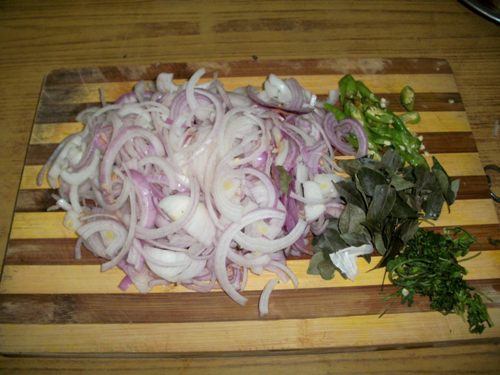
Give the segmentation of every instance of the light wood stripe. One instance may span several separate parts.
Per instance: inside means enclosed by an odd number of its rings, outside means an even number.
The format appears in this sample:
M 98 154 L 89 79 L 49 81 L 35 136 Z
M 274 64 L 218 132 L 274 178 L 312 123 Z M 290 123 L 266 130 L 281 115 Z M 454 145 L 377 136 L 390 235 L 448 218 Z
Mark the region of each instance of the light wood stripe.
M 77 132 L 81 131 L 83 128 L 83 124 L 76 122 L 64 122 L 62 123 L 56 123 L 36 124 L 34 125 L 30 140 L 30 144 L 40 144 L 59 143 L 65 139 L 68 136 Z
M 376 75 L 357 74 L 354 78 L 362 80 L 372 91 L 377 92 L 399 93 L 405 85 L 411 85 L 416 92 L 454 93 L 458 91 L 454 78 L 452 74 L 398 74 Z M 53 85 L 46 87 L 42 97 L 43 101 L 62 103 L 83 103 L 100 101 L 99 90 L 104 90 L 107 102 L 114 101 L 123 94 L 134 89 L 135 81 L 123 82 L 87 83 Z M 306 89 L 318 95 L 325 94 L 338 87 L 338 82 L 344 75 L 337 74 L 327 75 L 296 75 L 292 76 Z M 260 87 L 267 76 L 249 76 L 247 77 L 221 77 L 220 79 L 226 90 L 232 91 L 237 88 L 250 85 Z M 177 84 L 183 84 L 186 80 L 173 80 Z M 206 82 L 212 77 L 200 79 L 200 83 Z
M 408 126 L 413 130 L 419 133 L 448 132 L 462 132 L 471 131 L 465 112 L 452 111 L 450 112 L 419 112 L 422 119 L 420 124 Z M 30 144 L 42 144 L 59 143 L 68 136 L 79 131 L 83 128 L 83 124 L 76 122 L 65 122 L 61 123 L 38 123 L 34 126 L 30 141 Z
M 25 189 L 19 191 L 16 203 L 15 211 L 20 212 L 46 212 L 48 207 L 52 206 L 54 203 L 54 199 L 52 196 L 53 190 L 45 189 Z M 486 176 L 459 176 L 460 182 L 460 190 L 459 188 L 457 199 L 487 199 L 491 198 L 489 189 L 486 183 Z
M 484 175 L 484 171 L 478 153 L 440 153 L 425 157 L 430 165 L 432 162 L 432 156 L 436 157 L 450 176 L 463 176 Z
M 434 155 L 441 163 L 450 176 L 480 176 L 485 174 L 479 157 L 479 153 L 442 153 Z M 42 167 L 41 165 L 25 165 L 23 171 L 20 187 L 21 190 L 30 189 L 48 189 L 50 188 L 46 180 L 44 180 L 42 185 L 38 186 L 36 183 L 36 179 L 39 172 Z M 429 156 L 425 158 L 430 162 L 433 157 Z
M 103 263 L 103 259 L 95 257 L 91 252 L 83 248 L 82 253 L 82 258 L 77 260 L 74 253 L 76 241 L 74 238 L 65 238 L 61 239 L 36 239 L 10 240 L 8 244 L 5 260 L 5 264 L 12 265 L 86 265 L 99 264 Z M 487 225 L 478 225 L 462 226 L 462 228 L 470 233 L 477 241 L 471 246 L 471 250 L 491 251 L 497 249 L 488 239 L 499 237 L 500 229 L 500 224 L 491 224 Z M 426 229 L 442 233 L 443 227 L 431 227 Z M 302 259 L 307 259 L 305 255 Z
M 471 129 L 465 112 L 457 111 L 443 112 L 445 111 L 427 112 L 420 111 L 419 113 L 421 117 L 421 122 L 413 125 L 409 123 L 409 128 L 418 133 L 448 132 L 462 132 L 471 131 Z
M 65 212 L 45 212 L 41 213 L 25 212 L 19 212 L 14 215 L 10 237 L 11 239 L 46 238 L 75 238 L 77 237 L 76 233 L 66 228 L 63 224 Z
M 172 323 L 259 320 L 258 305 L 261 291 L 244 291 L 248 301 L 243 307 L 229 299 L 225 293 L 220 291 L 208 293 L 178 293 L 174 295 L 167 293 L 134 294 L 121 292 L 104 294 L 0 294 L 0 324 L 11 323 L 33 324 L 92 323 L 106 324 L 115 323 Z M 431 311 L 428 297 L 415 296 L 412 306 L 401 304 L 399 298 L 388 298 L 396 293 L 396 288 L 391 285 L 376 285 L 339 288 L 317 288 L 294 290 L 273 290 L 267 319 L 301 319 L 360 315 L 409 313 Z M 500 307 L 500 279 L 487 279 L 485 280 L 469 280 L 468 285 L 482 294 L 489 307 Z
M 467 326 L 460 317 L 453 315 L 444 316 L 436 312 L 415 313 L 386 315 L 381 318 L 377 315 L 326 318 L 221 322 L 134 324 L 64 324 L 60 325 L 20 324 L 8 324 L 0 325 L 0 351 L 5 353 L 30 352 L 59 353 L 132 352 L 160 353 L 258 351 L 285 349 L 332 348 L 403 345 L 458 341 L 471 339 Z M 500 308 L 491 308 L 489 312 L 495 326 L 482 334 L 481 339 L 496 338 L 500 335 Z
M 64 212 L 16 212 L 14 216 L 10 239 L 61 238 L 75 238 L 76 234 L 63 226 Z M 498 220 L 493 201 L 489 199 L 469 199 L 465 200 L 457 200 L 452 207 L 450 214 L 445 207 L 440 217 L 437 221 L 433 222 L 435 226 L 472 225 L 495 224 Z M 432 225 L 424 222 L 421 227 L 429 227 Z
M 49 293 L 60 294 L 83 293 L 121 293 L 117 286 L 125 274 L 117 268 L 101 273 L 99 265 L 5 265 L 3 272 L 2 281 L 0 285 L 0 293 L 11 294 L 30 294 Z M 338 275 L 332 280 L 323 280 L 321 277 L 307 274 L 309 259 L 290 260 L 287 266 L 299 277 L 299 289 L 348 287 L 381 285 L 383 279 L 384 269 L 377 269 L 369 272 L 379 261 L 380 257 L 373 257 L 371 265 L 362 259 L 358 258 L 359 275 L 354 282 L 344 279 Z M 466 266 L 469 272 L 466 278 L 470 280 L 481 280 L 498 278 L 498 272 L 500 268 L 500 250 L 484 251 L 480 256 L 468 261 Z M 269 280 L 275 277 L 274 273 L 266 272 L 259 276 L 250 274 L 246 290 L 250 291 L 261 290 Z M 183 293 L 189 291 L 184 286 L 156 286 L 151 293 Z M 275 289 L 293 289 L 291 282 L 284 284 L 279 284 Z M 139 293 L 132 286 L 126 293 Z M 470 257 L 478 252 L 471 252 Z

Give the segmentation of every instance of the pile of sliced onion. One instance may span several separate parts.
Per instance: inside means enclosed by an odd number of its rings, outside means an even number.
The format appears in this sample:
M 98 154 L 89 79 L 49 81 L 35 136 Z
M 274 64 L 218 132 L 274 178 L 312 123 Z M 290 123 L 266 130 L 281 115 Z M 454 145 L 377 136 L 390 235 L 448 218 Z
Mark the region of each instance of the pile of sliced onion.
M 324 230 L 330 218 L 339 216 L 344 206 L 332 184 L 341 178 L 336 175 L 335 152 L 366 155 L 366 140 L 361 127 L 354 122 L 338 125 L 313 94 L 304 89 L 293 79 L 283 80 L 272 74 L 264 83 L 262 92 L 249 87 L 227 92 L 217 78 L 202 84 L 197 83 L 205 71 L 201 69 L 180 87 L 174 83 L 172 74 L 165 73 L 158 75 L 155 91 L 146 91 L 144 83 L 137 84 L 133 92 L 125 94 L 113 104 L 85 110 L 77 118 L 86 125 L 81 132 L 70 136 L 59 145 L 39 175 L 39 183 L 47 176 L 51 188 L 58 189 L 56 206 L 66 211 L 64 224 L 79 234 L 76 253 L 79 257 L 81 244 L 97 256 L 107 259 L 102 265 L 103 272 L 117 266 L 126 273 L 119 287 L 126 290 L 132 283 L 142 293 L 157 285 L 179 284 L 202 293 L 220 287 L 237 303 L 243 304 L 248 300 L 242 295 L 249 273 L 259 275 L 267 271 L 277 275 L 267 285 L 259 303 L 261 314 L 267 313 L 269 297 L 275 284 L 298 281 L 286 264 L 287 257 L 309 252 L 307 237 L 311 231 L 318 235 Z M 345 132 L 355 133 L 361 146 L 358 150 L 345 146 Z M 282 186 L 287 177 L 289 186 Z

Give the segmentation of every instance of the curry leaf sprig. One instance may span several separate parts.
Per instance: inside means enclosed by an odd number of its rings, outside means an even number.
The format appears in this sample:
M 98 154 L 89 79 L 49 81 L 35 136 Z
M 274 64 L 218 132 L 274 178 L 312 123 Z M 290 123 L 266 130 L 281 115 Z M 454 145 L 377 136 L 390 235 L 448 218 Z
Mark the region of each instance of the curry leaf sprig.
M 437 219 L 445 202 L 450 205 L 454 202 L 458 189 L 458 181 L 452 181 L 435 158 L 432 169 L 422 166 L 404 165 L 401 155 L 397 151 L 387 150 L 380 160 L 365 158 L 339 161 L 340 167 L 349 175 L 348 179 L 334 184 L 338 193 L 346 203 L 346 207 L 338 220 L 332 220 L 322 235 L 316 237 L 313 242 L 315 253 L 312 257 L 308 273 L 319 274 L 326 279 L 332 279 L 335 267 L 330 259 L 330 254 L 350 246 L 359 246 L 369 243 L 373 244 L 382 257 L 377 267 L 385 266 L 389 260 L 395 258 L 402 250 L 405 245 L 414 235 L 418 229 L 419 219 Z
M 481 296 L 462 279 L 467 272 L 456 258 L 466 256 L 474 239 L 469 233 L 460 228 L 449 228 L 442 234 L 419 229 L 413 238 L 407 242 L 406 246 L 398 256 L 388 262 L 386 268 L 389 280 L 398 288 L 394 296 L 401 296 L 401 302 L 412 306 L 415 294 L 430 297 L 430 308 L 443 314 L 456 313 L 468 321 L 470 333 L 482 333 L 487 324 L 490 328 L 493 324 L 488 314 L 486 306 L 482 300 Z

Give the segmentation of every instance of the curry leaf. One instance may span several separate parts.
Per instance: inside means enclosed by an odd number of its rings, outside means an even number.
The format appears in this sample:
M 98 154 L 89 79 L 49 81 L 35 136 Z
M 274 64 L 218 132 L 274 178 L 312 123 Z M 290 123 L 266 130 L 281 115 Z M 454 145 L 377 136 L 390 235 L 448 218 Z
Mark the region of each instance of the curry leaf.
M 384 175 L 372 169 L 366 167 L 362 167 L 356 174 L 356 176 L 359 182 L 359 189 L 365 194 L 369 196 L 373 196 L 375 191 L 375 187 L 378 185 L 382 185 L 387 183 Z
M 376 232 L 373 236 L 374 240 L 374 245 L 377 251 L 382 255 L 383 255 L 386 253 L 387 249 L 384 243 L 383 237 L 381 233 L 380 232 Z
M 340 235 L 341 237 L 348 245 L 353 246 L 361 246 L 371 242 L 370 234 L 366 231 L 367 230 L 363 228 L 356 232 L 354 232 L 344 233 Z
M 395 189 L 397 191 L 401 191 L 409 189 L 415 186 L 413 182 L 408 180 L 401 176 L 397 175 L 393 175 L 390 183 Z
M 320 236 L 316 238 L 319 238 L 315 246 L 315 251 L 321 251 L 327 254 L 334 252 L 347 247 L 347 245 L 340 235 L 337 228 L 330 227 Z
M 368 221 L 382 224 L 384 219 L 387 217 L 392 209 L 396 199 L 396 191 L 391 187 L 387 185 L 377 185 L 374 190 L 374 197 L 368 209 L 367 218 Z
M 418 212 L 407 204 L 404 200 L 397 196 L 393 207 L 391 211 L 391 216 L 398 218 L 417 218 L 418 216 Z
M 329 260 L 324 259 L 320 263 L 319 261 L 318 267 L 319 273 L 323 279 L 327 280 L 331 280 L 334 276 L 335 268 L 332 262 Z
M 348 203 L 345 207 L 339 219 L 339 227 L 340 233 L 344 234 L 351 232 L 357 232 L 363 229 L 362 224 L 365 221 L 366 217 L 364 210 L 354 204 Z
M 397 152 L 392 149 L 388 149 L 384 154 L 382 157 L 381 161 L 383 165 L 384 165 L 386 169 L 391 175 L 397 172 L 402 166 L 402 162 L 401 157 Z
M 339 194 L 346 202 L 351 203 L 359 207 L 365 207 L 364 201 L 362 196 L 358 190 L 357 191 L 356 185 L 354 181 L 340 181 L 342 182 L 335 183 L 335 187 Z
M 450 206 L 455 201 L 457 196 L 460 184 L 460 180 L 458 179 L 454 180 L 453 180 L 450 185 L 451 194 L 450 196 L 450 200 L 447 200 L 447 202 Z
M 424 202 L 422 207 L 425 213 L 425 218 L 433 219 L 437 219 L 440 215 L 445 199 L 440 191 L 434 191 L 429 194 Z
M 319 275 L 320 273 L 318 266 L 319 266 L 319 263 L 325 259 L 322 251 L 318 252 L 317 252 L 311 257 L 307 271 L 308 274 L 315 275 Z
M 407 221 L 401 225 L 399 229 L 399 233 L 398 233 L 403 243 L 405 243 L 412 239 L 419 228 L 419 225 L 418 220 L 414 219 L 416 220 Z
M 340 168 L 352 177 L 353 177 L 362 166 L 360 159 L 349 159 L 345 160 L 340 160 L 339 163 Z

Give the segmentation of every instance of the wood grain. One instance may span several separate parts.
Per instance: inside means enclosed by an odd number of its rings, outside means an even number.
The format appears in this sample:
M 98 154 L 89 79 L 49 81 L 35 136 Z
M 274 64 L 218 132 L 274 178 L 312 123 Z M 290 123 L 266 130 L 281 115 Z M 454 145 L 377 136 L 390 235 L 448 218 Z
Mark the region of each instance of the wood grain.
M 88 265 L 65 264 L 61 265 L 5 265 L 0 286 L 0 293 L 11 294 L 47 294 L 116 293 L 118 285 L 124 276 L 123 272 L 116 268 L 102 273 L 99 265 Z M 289 260 L 288 265 L 290 269 L 299 279 L 300 289 L 323 288 L 329 289 L 359 286 L 367 286 L 380 285 L 384 276 L 384 269 L 371 270 L 381 257 L 373 257 L 373 264 L 368 264 L 362 259 L 357 260 L 360 277 L 353 281 L 337 277 L 332 280 L 325 280 L 315 275 L 307 274 L 309 259 Z M 466 278 L 472 280 L 495 279 L 500 265 L 500 250 L 491 250 L 483 253 L 467 263 L 468 273 Z M 261 291 L 268 281 L 275 278 L 275 274 L 267 271 L 260 275 L 249 274 L 246 291 Z M 150 293 L 184 293 L 191 291 L 181 285 L 170 284 L 157 286 L 152 289 Z M 278 284 L 275 290 L 294 289 L 292 282 Z M 124 293 L 139 293 L 135 287 L 131 287 Z M 317 302 L 318 308 L 322 305 Z M 469 254 L 474 255 L 476 251 Z
M 420 112 L 422 122 L 416 125 L 409 125 L 413 130 L 422 133 L 432 133 L 438 130 L 448 132 L 466 132 L 470 131 L 470 127 L 468 121 L 464 112 L 450 111 L 436 111 L 432 112 Z M 30 145 L 35 145 L 53 143 L 58 143 L 68 136 L 81 130 L 83 126 L 77 122 L 55 122 L 51 123 L 38 123 L 33 129 L 30 140 Z M 426 102 L 426 105 L 430 106 L 431 102 Z
M 249 328 L 252 333 L 262 322 L 257 315 L 258 293 L 273 276 L 269 271 L 259 276 L 250 274 L 245 289 L 250 301 L 245 308 L 245 318 L 224 294 L 216 290 L 206 295 L 198 295 L 179 285 L 156 286 L 148 296 L 139 296 L 135 288 L 129 288 L 126 293 L 116 295 L 117 287 L 124 274 L 117 268 L 101 274 L 98 260 L 85 251 L 82 261 L 73 260 L 73 247 L 77 235 L 63 226 L 64 211 L 44 212 L 53 200 L 45 182 L 40 186 L 35 186 L 35 175 L 54 150 L 60 137 L 57 130 L 66 135 L 79 130 L 74 122 L 59 122 L 51 123 L 35 122 L 25 161 L 25 172 L 21 183 L 10 235 L 11 241 L 0 285 L 1 309 L 5 320 L 0 320 L 0 330 L 5 326 L 42 323 L 54 325 L 54 334 L 58 323 L 95 324 L 107 329 L 110 324 L 129 323 L 150 325 L 160 323 L 239 323 L 250 320 L 255 321 L 255 327 Z M 450 212 L 445 210 L 436 223 L 422 223 L 429 231 L 434 226 L 465 225 L 480 233 L 482 244 L 499 229 L 493 202 L 489 198 L 484 174 L 477 156 L 477 148 L 464 113 L 449 110 L 442 97 L 441 106 L 425 112 L 423 127 L 429 132 L 421 132 L 431 153 L 437 157 L 450 174 L 462 180 L 461 194 Z M 338 277 L 331 282 L 307 274 L 308 258 L 297 258 L 289 261 L 288 265 L 300 281 L 300 290 L 292 291 L 292 284 L 278 284 L 276 292 L 279 298 L 270 305 L 277 310 L 266 318 L 280 322 L 311 319 L 316 323 L 325 318 L 351 317 L 355 319 L 381 313 L 383 308 L 377 289 L 383 277 L 383 270 L 368 271 L 372 266 L 358 260 L 361 276 L 353 283 Z M 93 105 L 91 92 L 101 85 L 115 98 L 132 87 L 131 81 L 59 83 L 49 76 L 49 83 L 43 87 L 37 118 L 52 116 L 49 120 L 66 121 L 76 117 L 76 109 Z M 469 270 L 468 279 L 490 298 L 490 307 L 494 308 L 500 299 L 497 293 L 497 277 L 500 266 L 500 250 L 491 247 L 483 255 L 468 262 Z M 424 99 L 435 98 L 434 88 L 444 84 L 446 91 L 456 89 L 451 74 L 434 73 L 421 76 L 420 89 L 428 93 L 419 104 L 425 108 L 430 107 Z M 221 63 L 211 67 L 224 71 L 226 86 L 238 86 L 247 79 L 261 80 L 263 76 L 251 77 L 231 77 L 233 65 L 243 69 L 244 65 L 251 66 L 251 62 Z M 385 84 L 384 71 L 373 74 L 364 75 L 364 79 L 380 86 L 381 90 L 391 95 L 403 74 L 391 74 Z M 302 81 L 320 92 L 327 92 L 329 76 L 314 75 L 315 71 L 308 71 L 308 75 L 298 75 Z M 411 310 L 400 306 L 388 310 L 389 315 L 423 313 L 430 309 L 421 298 Z M 112 311 L 133 311 L 136 305 L 148 309 L 146 315 L 116 313 Z M 108 303 L 116 308 L 95 314 L 104 297 Z M 334 306 L 344 300 L 342 309 L 325 309 L 325 298 Z M 300 296 L 305 309 L 290 308 Z M 197 315 L 190 306 L 204 306 L 204 315 Z M 113 352 L 115 347 L 111 340 L 103 350 Z M 96 69 L 84 72 L 91 77 L 97 77 Z M 459 98 L 459 93 L 440 93 Z M 63 77 L 72 76 L 58 71 L 56 75 Z M 267 69 L 266 64 L 260 63 L 260 69 Z M 424 121 L 436 121 L 432 126 Z M 295 71 L 300 62 L 294 61 Z M 379 257 L 375 256 L 372 262 L 377 263 Z M 68 117 L 56 117 L 61 113 Z M 80 314 L 74 313 L 76 306 Z M 245 329 L 241 334 L 249 335 Z M 151 73 L 151 67 L 144 70 Z M 484 250 L 480 245 L 476 250 Z
M 51 239 L 37 239 L 11 240 L 9 243 L 5 260 L 5 265 L 56 265 L 60 264 L 87 265 L 93 265 L 100 264 L 104 261 L 96 257 L 83 246 L 82 259 L 75 259 L 75 246 L 76 240 L 67 238 L 57 239 Z M 496 237 L 500 231 L 500 227 L 497 223 L 487 225 L 479 225 L 461 226 L 467 231 L 477 240 L 472 246 L 470 250 L 481 251 L 495 250 L 496 246 L 489 241 Z M 427 230 L 441 231 L 445 228 L 441 227 L 432 227 Z
M 210 374 L 225 375 L 234 374 L 236 368 L 242 375 L 255 374 L 265 374 L 288 375 L 291 367 L 298 373 L 339 374 L 345 375 L 358 374 L 421 374 L 423 370 L 427 374 L 468 374 L 472 371 L 483 374 L 496 375 L 498 371 L 499 349 L 498 343 L 483 344 L 478 343 L 450 346 L 435 346 L 431 348 L 414 347 L 407 349 L 402 349 L 375 351 L 362 351 L 354 353 L 336 351 L 292 352 L 273 353 L 263 352 L 256 355 L 238 356 L 231 355 L 221 356 L 205 356 L 182 355 L 154 357 L 134 357 L 82 358 L 34 358 L 0 357 L 0 368 L 6 374 L 31 374 L 35 372 L 45 373 L 50 372 L 65 375 L 91 370 L 93 374 L 113 374 L 134 373 L 159 375 L 166 373 L 181 373 L 185 375 L 203 375 Z
M 253 350 L 281 350 L 335 348 L 355 347 L 360 349 L 372 346 L 393 347 L 400 345 L 422 345 L 452 340 L 459 341 L 470 340 L 470 333 L 461 318 L 455 315 L 444 316 L 436 312 L 418 312 L 402 314 L 389 314 L 379 319 L 379 314 L 308 319 L 292 319 L 222 322 L 183 323 L 119 324 L 6 324 L 0 326 L 0 350 L 4 353 L 28 352 L 71 353 L 93 353 L 101 347 L 105 347 L 107 352 L 114 353 L 134 352 L 141 353 L 196 353 L 233 352 Z M 499 326 L 483 332 L 483 339 L 496 338 L 500 332 Z M 500 308 L 490 308 L 489 312 L 493 321 L 500 321 Z M 200 330 L 207 332 L 205 340 L 199 340 Z M 391 329 L 391 335 L 387 334 L 387 329 Z
M 0 56 L 0 104 L 1 136 L 0 161 L 4 172 L 0 183 L 1 205 L 0 228 L 2 248 L 6 245 L 18 185 L 23 169 L 23 160 L 43 76 L 52 69 L 66 67 L 132 65 L 159 62 L 193 62 L 250 59 L 254 56 L 258 62 L 268 59 L 289 59 L 345 57 L 344 63 L 337 73 L 351 72 L 360 73 L 377 68 L 366 63 L 352 64 L 352 58 L 419 57 L 404 64 L 384 65 L 385 72 L 397 74 L 414 71 L 415 66 L 430 74 L 437 66 L 420 58 L 441 56 L 450 62 L 463 102 L 448 105 L 459 112 L 466 108 L 478 150 L 474 176 L 481 176 L 481 165 L 500 162 L 498 83 L 500 79 L 500 33 L 498 28 L 455 2 L 443 1 L 359 1 L 350 3 L 329 1 L 291 2 L 248 2 L 218 1 L 207 7 L 200 1 L 146 2 L 124 0 L 100 2 L 79 1 L 63 3 L 22 1 L 1 3 L 0 44 L 3 52 Z M 482 338 L 472 337 L 473 344 L 454 346 L 351 353 L 277 353 L 250 357 L 241 356 L 200 358 L 188 357 L 150 360 L 126 359 L 0 359 L 0 367 L 4 373 L 25 373 L 44 372 L 71 373 L 90 370 L 94 373 L 123 372 L 151 373 L 182 372 L 187 374 L 212 373 L 289 373 L 290 366 L 298 372 L 335 373 L 486 373 L 495 374 L 500 371 L 498 344 L 478 345 Z M 110 68 L 99 78 L 105 81 L 123 72 Z M 182 64 L 187 76 L 197 64 Z M 141 79 L 143 72 L 131 69 L 132 73 Z M 67 82 L 78 82 L 79 76 L 72 75 Z M 440 68 L 445 75 L 451 73 L 451 69 Z

